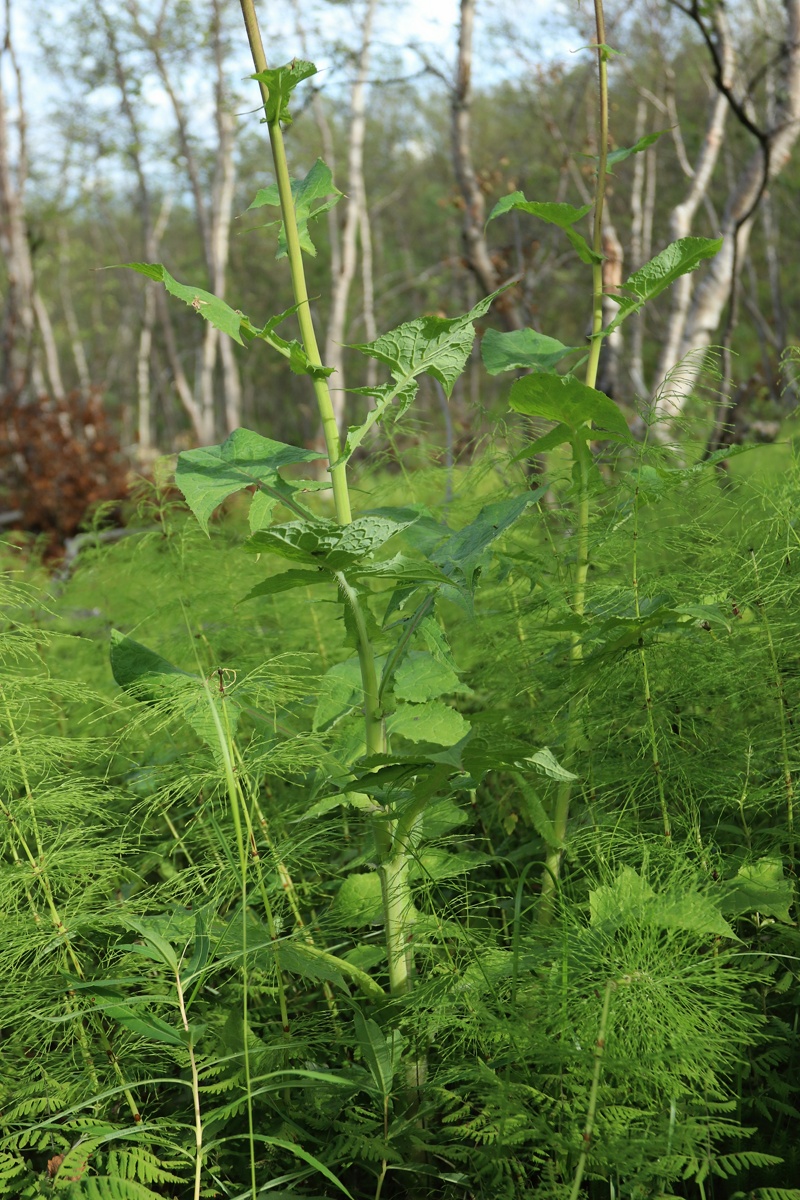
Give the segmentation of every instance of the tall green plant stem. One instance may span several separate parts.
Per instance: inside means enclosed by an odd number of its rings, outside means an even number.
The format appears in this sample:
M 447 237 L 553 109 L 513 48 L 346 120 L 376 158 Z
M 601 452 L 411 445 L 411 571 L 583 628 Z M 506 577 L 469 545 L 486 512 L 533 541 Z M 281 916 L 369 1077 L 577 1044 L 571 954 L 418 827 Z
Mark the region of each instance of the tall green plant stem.
M 321 368 L 322 364 L 310 308 L 284 141 L 279 118 L 267 123 L 286 237 L 288 258 L 302 341 L 311 368 Z M 336 465 L 341 456 L 339 433 L 327 382 L 322 374 L 313 374 L 312 380 L 326 444 L 337 518 L 341 524 L 349 524 L 352 519 L 345 464 Z M 267 71 L 267 63 L 254 6 L 253 0 L 241 0 L 241 7 L 256 73 Z M 259 83 L 265 106 L 270 96 L 265 84 Z
M 189 1024 L 184 992 L 179 968 L 175 972 L 177 998 L 182 1024 L 187 1037 L 187 1045 L 191 1075 L 191 1083 L 195 1120 L 195 1175 L 193 1200 L 200 1200 L 202 1183 L 203 1141 L 203 1128 L 200 1095 L 199 1074 L 194 1050 L 193 1037 Z
M 397 845 L 394 836 L 394 822 L 379 814 L 374 819 L 373 826 L 380 862 L 380 872 L 391 991 L 396 996 L 409 990 L 411 979 L 407 941 L 407 925 L 412 902 L 408 880 L 409 857 L 403 844 Z M 286 237 L 288 255 L 301 335 L 309 362 L 314 368 L 322 365 L 310 310 L 283 135 L 279 120 L 267 122 Z M 357 647 L 364 700 L 365 741 L 367 754 L 386 754 L 387 746 L 374 653 L 369 637 L 365 615 L 356 592 L 342 574 L 337 574 L 337 583 L 351 611 L 357 635 Z M 345 465 L 337 463 L 341 455 L 339 436 L 328 386 L 323 374 L 313 374 L 312 379 L 326 442 L 337 517 L 342 525 L 352 520 Z M 252 0 L 241 0 L 241 6 L 256 73 L 264 72 L 268 65 Z M 269 98 L 268 88 L 260 82 L 262 97 L 266 106 Z
M 588 386 L 595 387 L 602 344 L 603 305 L 602 229 L 608 145 L 608 108 L 607 51 L 602 0 L 595 0 L 599 95 L 599 150 L 593 226 L 592 299 L 592 336 L 585 379 Z M 578 467 L 578 493 L 575 572 L 571 607 L 576 616 L 583 617 L 585 610 L 586 587 L 589 567 L 589 428 L 582 442 L 580 429 L 573 444 L 573 458 Z M 573 781 L 565 780 L 559 784 L 553 815 L 553 827 L 559 847 L 549 850 L 542 877 L 539 919 L 541 924 L 549 924 L 552 918 L 568 823 Z M 573 694 L 570 701 L 565 756 L 567 766 L 571 765 L 580 737 L 581 696 Z M 581 632 L 574 632 L 571 639 L 570 665 L 573 669 L 582 659 Z
M 616 985 L 610 979 L 606 984 L 597 1039 L 594 1050 L 594 1066 L 585 1126 L 583 1134 L 583 1145 L 576 1169 L 569 1200 L 579 1200 L 581 1187 L 593 1135 L 596 1116 L 599 1088 L 609 1017 L 611 997 Z
M 794 783 L 789 754 L 787 719 L 788 706 L 782 677 L 777 657 L 770 621 L 761 595 L 756 596 L 756 604 L 760 613 L 766 636 L 770 662 L 778 697 L 778 710 L 781 738 L 781 754 L 786 798 L 787 826 L 790 862 L 793 870 L 795 865 L 794 807 Z M 751 549 L 751 558 L 757 584 L 760 590 L 760 579 L 755 552 Z

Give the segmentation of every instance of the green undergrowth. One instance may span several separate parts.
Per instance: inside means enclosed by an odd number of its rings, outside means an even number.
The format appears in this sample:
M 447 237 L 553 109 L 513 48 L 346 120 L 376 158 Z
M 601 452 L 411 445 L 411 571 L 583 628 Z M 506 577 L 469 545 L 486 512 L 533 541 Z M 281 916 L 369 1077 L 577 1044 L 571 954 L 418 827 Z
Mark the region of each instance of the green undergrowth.
M 85 546 L 76 570 L 52 598 L 9 582 L 4 598 L 3 801 L 7 832 L 3 872 L 0 1019 L 4 1032 L 0 1196 L 193 1196 L 196 1088 L 203 1134 L 202 1196 L 248 1195 L 251 1165 L 266 1196 L 445 1196 L 789 1196 L 797 1175 L 797 945 L 793 885 L 798 546 L 794 522 L 800 479 L 798 463 L 765 491 L 742 479 L 722 487 L 713 469 L 680 468 L 663 450 L 621 455 L 612 484 L 599 481 L 590 534 L 592 564 L 578 671 L 566 668 L 576 621 L 566 584 L 573 536 L 563 480 L 482 557 L 474 607 L 445 601 L 449 637 L 427 673 L 400 675 L 402 704 L 430 706 L 429 692 L 448 689 L 459 724 L 438 733 L 440 760 L 460 765 L 457 791 L 444 770 L 411 855 L 416 984 L 410 995 L 390 998 L 371 828 L 376 791 L 345 782 L 360 700 L 334 598 L 303 590 L 243 600 L 264 575 L 264 563 L 236 553 L 247 534 L 244 511 L 236 506 L 204 535 L 176 501 L 154 493 L 141 504 L 140 529 L 113 545 Z M 537 874 L 554 838 L 551 820 L 576 684 L 583 698 L 571 830 L 552 924 L 536 921 Z M 456 530 L 518 490 L 521 479 L 505 454 L 457 471 L 445 520 Z M 134 642 L 183 671 L 180 688 L 120 690 L 107 663 L 112 628 L 123 651 Z M 415 494 L 396 476 L 361 480 L 368 507 L 424 503 L 431 520 L 444 520 L 444 471 L 430 471 Z M 225 752 L 213 729 L 214 710 L 228 723 L 250 854 L 243 911 L 235 816 L 226 798 Z M 395 744 L 415 748 L 415 730 L 401 722 Z M 574 1193 L 575 1168 L 588 1145 L 582 1191 Z M 583 1136 L 593 1094 L 597 1109 L 589 1142 Z M 402 772 L 381 785 L 402 789 Z
M 315 252 L 308 224 L 340 198 L 324 162 L 292 182 L 284 143 L 293 91 L 317 70 L 303 59 L 268 69 L 252 1 L 241 0 L 276 178 L 253 202 L 279 209 L 277 256 L 288 258 L 292 306 L 262 323 L 154 263 L 126 264 L 252 353 L 276 353 L 314 392 L 326 454 L 238 428 L 221 444 L 182 451 L 164 486 L 144 490 L 124 539 L 89 539 L 47 587 L 35 571 L 8 571 L 0 585 L 0 785 L 3 849 L 0 865 L 0 1198 L 18 1200 L 60 1192 L 69 1200 L 328 1199 L 411 1200 L 798 1200 L 798 938 L 795 906 L 800 466 L 791 445 L 777 447 L 781 471 L 746 468 L 759 452 L 663 446 L 644 409 L 645 440 L 634 440 L 624 413 L 596 384 L 604 341 L 629 317 L 720 250 L 720 239 L 686 237 L 668 246 L 625 281 L 604 317 L 602 234 L 609 117 L 603 6 L 595 0 L 599 108 L 594 203 L 581 208 L 509 194 L 488 215 L 556 225 L 585 266 L 592 330 L 585 349 L 529 329 L 503 333 L 487 325 L 496 292 L 458 316 L 421 315 L 353 350 L 373 362 L 376 380 L 350 397 L 356 424 L 341 430 L 314 328 L 302 257 Z M 478 322 L 485 370 L 508 375 L 509 415 L 469 466 L 376 469 L 427 374 L 448 398 L 473 352 Z M 590 241 L 577 229 L 593 209 Z M 300 338 L 277 333 L 291 317 Z M 653 134 L 613 160 L 645 150 Z M 372 465 L 352 473 L 356 452 Z

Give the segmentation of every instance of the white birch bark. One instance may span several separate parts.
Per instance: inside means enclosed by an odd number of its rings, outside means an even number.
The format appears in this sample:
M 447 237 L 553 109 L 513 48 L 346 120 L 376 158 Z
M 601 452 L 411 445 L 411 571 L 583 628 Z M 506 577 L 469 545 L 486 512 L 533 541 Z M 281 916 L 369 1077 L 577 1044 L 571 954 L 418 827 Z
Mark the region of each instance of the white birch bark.
M 28 399 L 27 388 L 32 362 L 32 344 L 35 321 L 33 298 L 34 292 L 34 279 L 23 204 L 23 191 L 25 179 L 24 132 L 20 130 L 20 146 L 16 174 L 14 169 L 7 104 L 3 86 L 0 79 L 0 248 L 5 262 L 6 276 L 5 300 L 0 335 L 0 384 L 5 391 L 18 396 L 23 402 Z M 0 52 L 0 67 L 6 52 L 11 52 L 11 31 L 7 28 L 5 42 Z M 20 93 L 19 100 L 21 113 L 22 97 Z
M 361 214 L 366 204 L 363 168 L 364 141 L 366 128 L 366 100 L 367 78 L 372 38 L 372 29 L 378 0 L 366 0 L 361 35 L 361 44 L 357 60 L 350 101 L 347 178 L 347 197 L 345 201 L 344 222 L 341 234 L 339 273 L 333 278 L 330 315 L 324 349 L 324 364 L 333 368 L 329 384 L 334 411 L 339 429 L 344 430 L 346 402 L 343 344 L 349 297 L 357 266 L 358 250 L 358 236 Z
M 765 157 L 760 146 L 751 157 L 735 182 L 723 215 L 720 232 L 724 244 L 696 288 L 681 335 L 676 360 L 685 360 L 679 384 L 668 382 L 658 393 L 655 402 L 656 413 L 672 420 L 679 415 L 700 371 L 702 354 L 712 342 L 732 289 L 734 264 L 743 264 L 765 181 Z M 767 135 L 769 162 L 766 182 L 776 177 L 788 162 L 800 131 L 800 0 L 786 0 L 785 52 L 780 102 L 775 105 L 775 120 Z

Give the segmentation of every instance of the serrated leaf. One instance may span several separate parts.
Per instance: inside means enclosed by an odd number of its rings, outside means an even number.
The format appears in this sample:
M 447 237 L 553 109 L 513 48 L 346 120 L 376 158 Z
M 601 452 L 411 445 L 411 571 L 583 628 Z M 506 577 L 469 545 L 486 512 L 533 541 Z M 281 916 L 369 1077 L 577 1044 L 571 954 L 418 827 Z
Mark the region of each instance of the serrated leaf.
M 565 782 L 579 779 L 577 775 L 569 771 L 561 765 L 548 747 L 543 748 L 524 760 L 535 766 L 544 774 L 556 780 Z
M 531 214 L 548 223 L 561 228 L 583 262 L 589 264 L 602 261 L 602 256 L 594 252 L 583 237 L 572 227 L 592 209 L 591 204 L 578 208 L 565 203 L 543 202 L 531 202 L 526 200 L 522 192 L 515 191 L 497 202 L 488 217 L 487 223 L 513 210 L 520 210 Z
M 331 170 L 319 157 L 303 180 L 291 180 L 291 188 L 301 249 L 313 257 L 317 253 L 308 228 L 309 221 L 317 218 L 330 210 L 343 195 L 334 184 Z M 277 184 L 259 190 L 248 211 L 266 206 L 281 206 Z M 281 220 L 276 258 L 285 258 L 288 252 L 285 229 L 285 223 Z
M 256 533 L 247 542 L 244 548 L 255 553 L 270 552 L 285 558 L 325 568 L 331 572 L 347 570 L 383 546 L 391 537 L 412 525 L 418 518 L 418 513 L 410 508 L 389 510 L 375 510 L 354 519 L 350 524 L 343 526 L 334 521 L 321 519 L 293 522 L 274 526 Z
M 353 348 L 389 367 L 394 383 L 370 389 L 366 388 L 356 389 L 360 394 L 372 395 L 375 405 L 362 424 L 349 429 L 339 463 L 347 460 L 372 427 L 398 399 L 404 412 L 416 395 L 418 375 L 428 374 L 437 379 L 449 398 L 456 380 L 462 373 L 472 350 L 475 334 L 473 323 L 487 312 L 503 288 L 481 300 L 467 314 L 454 318 L 424 316 L 399 326 L 370 343 L 354 344 Z
M 315 461 L 322 457 L 320 453 L 278 442 L 246 429 L 236 429 L 222 444 L 183 452 L 178 457 L 175 480 L 191 510 L 206 533 L 211 515 L 224 500 L 238 491 L 254 485 L 262 485 L 280 498 L 302 488 L 303 484 L 291 485 L 277 474 L 283 466 Z
M 468 690 L 460 681 L 456 672 L 448 665 L 423 652 L 413 651 L 408 654 L 395 673 L 393 691 L 397 699 L 416 703 L 424 702 L 445 695 Z
M 470 724 L 460 713 L 439 701 L 434 700 L 421 704 L 402 704 L 386 720 L 387 733 L 400 735 L 413 742 L 430 742 L 444 746 L 451 746 L 461 741 L 470 731 Z
M 163 283 L 170 294 L 182 300 L 212 325 L 232 338 L 240 344 L 245 345 L 241 333 L 243 325 L 252 332 L 252 327 L 247 317 L 235 310 L 223 300 L 200 288 L 182 284 L 175 280 L 162 264 L 154 264 L 138 262 L 131 262 L 119 265 L 133 270 L 155 281 Z
M 697 892 L 685 894 L 656 893 L 649 883 L 632 868 L 624 866 L 612 884 L 599 887 L 590 892 L 591 925 L 606 924 L 613 927 L 630 923 L 653 926 L 663 929 L 677 929 L 702 935 L 714 935 L 735 938 L 735 934 L 721 913 L 719 908 L 709 897 Z
M 551 373 L 535 373 L 518 380 L 512 385 L 509 404 L 512 409 L 525 415 L 545 418 L 569 426 L 573 432 L 589 422 L 594 422 L 598 429 L 614 434 L 618 440 L 630 441 L 631 437 L 625 417 L 617 406 L 608 396 L 571 375 L 559 375 Z
M 781 859 L 767 857 L 741 867 L 734 878 L 726 885 L 728 890 L 721 904 L 722 911 L 734 915 L 753 912 L 758 912 L 765 916 L 770 916 L 786 923 L 791 923 L 791 909 L 794 899 L 792 881 L 784 877 L 784 867 Z
M 680 277 L 696 269 L 702 261 L 714 256 L 722 246 L 723 239 L 711 239 L 699 237 L 687 237 L 672 243 L 626 280 L 618 293 L 608 295 L 620 305 L 619 311 L 603 332 L 606 336 L 619 326 L 626 317 L 642 308 L 647 302 L 661 293 Z
M 256 73 L 251 77 L 265 85 L 268 90 L 268 97 L 265 107 L 265 116 L 268 123 L 278 120 L 286 124 L 292 123 L 288 108 L 288 102 L 292 92 L 301 82 L 317 73 L 317 67 L 309 61 L 294 59 L 290 64 Z
M 537 332 L 529 328 L 504 332 L 489 327 L 481 339 L 481 355 L 488 374 L 495 375 L 505 371 L 521 369 L 550 371 L 564 358 L 572 353 L 585 352 L 585 347 L 568 347 L 556 339 Z

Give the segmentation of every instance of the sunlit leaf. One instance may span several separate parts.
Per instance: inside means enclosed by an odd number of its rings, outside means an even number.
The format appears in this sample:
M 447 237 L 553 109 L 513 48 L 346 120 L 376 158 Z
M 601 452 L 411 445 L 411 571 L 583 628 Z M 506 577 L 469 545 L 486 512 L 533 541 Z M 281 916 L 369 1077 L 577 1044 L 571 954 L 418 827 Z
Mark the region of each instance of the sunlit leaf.
M 602 256 L 595 253 L 588 244 L 583 236 L 574 229 L 574 225 L 589 213 L 592 208 L 591 204 L 578 208 L 565 203 L 543 202 L 533 202 L 526 200 L 522 192 L 516 191 L 498 200 L 487 219 L 487 223 L 513 210 L 519 210 L 533 215 L 544 221 L 561 228 L 582 261 L 588 264 L 602 261 Z
M 250 76 L 265 85 L 269 93 L 265 108 L 265 116 L 268 123 L 279 120 L 285 124 L 291 123 L 291 117 L 288 110 L 289 97 L 298 84 L 317 73 L 317 67 L 309 61 L 294 59 L 291 63 L 278 68 L 268 69 Z
M 574 431 L 584 424 L 594 422 L 598 429 L 614 434 L 618 440 L 630 441 L 630 434 L 624 414 L 608 396 L 571 375 L 559 375 L 551 373 L 535 373 L 518 380 L 512 385 L 509 402 L 512 409 L 523 414 L 552 420 L 568 426 Z
M 246 429 L 237 429 L 220 445 L 185 451 L 179 455 L 175 476 L 176 483 L 201 526 L 207 534 L 209 520 L 216 508 L 229 496 L 247 487 L 262 486 L 276 499 L 289 498 L 296 492 L 303 490 L 306 485 L 282 480 L 279 474 L 280 467 L 319 460 L 321 453 L 278 442 Z
M 331 171 L 321 158 L 317 160 L 303 180 L 292 180 L 291 187 L 301 249 L 312 256 L 316 256 L 316 248 L 311 238 L 308 226 L 310 220 L 318 218 L 331 209 L 343 195 L 334 184 Z M 259 190 L 247 211 L 267 206 L 281 207 L 277 184 Z M 284 258 L 287 254 L 285 223 L 281 220 L 276 258 Z
M 618 327 L 626 317 L 642 308 L 647 302 L 657 296 L 683 275 L 695 270 L 701 262 L 716 255 L 722 245 L 722 238 L 712 239 L 700 237 L 687 237 L 672 243 L 626 280 L 618 293 L 610 293 L 610 297 L 621 307 L 604 332 L 608 334 Z
M 492 375 L 511 370 L 539 370 L 550 371 L 564 358 L 572 354 L 585 351 L 584 347 L 568 347 L 556 339 L 537 332 L 529 328 L 504 332 L 489 327 L 481 339 L 481 353 L 487 372 Z

